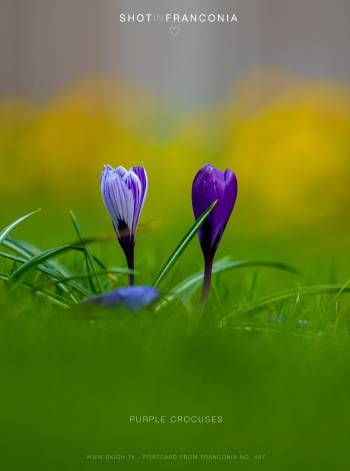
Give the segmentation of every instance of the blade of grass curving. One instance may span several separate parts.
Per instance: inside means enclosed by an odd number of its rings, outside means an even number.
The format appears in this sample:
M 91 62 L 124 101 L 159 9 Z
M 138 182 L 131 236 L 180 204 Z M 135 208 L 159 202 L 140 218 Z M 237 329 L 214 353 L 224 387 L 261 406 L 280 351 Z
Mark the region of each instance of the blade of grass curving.
M 37 295 L 44 298 L 53 303 L 60 306 L 60 307 L 69 308 L 70 306 L 66 302 L 66 300 L 56 293 L 49 292 L 45 292 L 39 289 L 31 284 L 27 282 L 21 282 L 20 285 L 29 289 L 33 292 L 34 295 Z
M 76 246 L 69 244 L 64 244 L 64 245 L 52 248 L 44 251 L 38 254 L 27 261 L 16 270 L 11 276 L 10 280 L 17 282 L 30 270 L 37 267 L 37 266 L 50 259 L 63 253 L 73 249 L 78 250 L 82 249 Z
M 13 222 L 5 228 L 0 232 L 0 242 L 1 244 L 3 240 L 5 240 L 12 230 L 24 221 L 32 216 L 37 213 L 41 211 L 41 209 L 37 209 L 37 210 L 31 212 L 25 215 Z
M 31 290 L 33 291 L 33 295 L 39 296 L 58 306 L 68 309 L 70 306 L 63 297 L 60 296 L 56 293 L 49 292 L 45 292 L 39 289 L 28 283 L 24 282 L 19 285 L 26 287 Z
M 41 254 L 42 250 L 27 242 L 14 239 L 8 238 L 1 243 L 6 247 L 29 260 Z M 72 274 L 62 265 L 58 261 L 51 258 L 50 260 L 45 260 L 45 262 L 35 267 L 52 278 L 61 279 L 61 281 L 72 276 Z M 97 242 L 108 242 L 111 238 L 103 236 L 92 238 L 84 239 L 81 241 L 75 242 L 72 244 L 65 244 L 70 245 L 72 250 L 81 250 L 85 245 Z M 71 288 L 77 291 L 85 297 L 91 295 L 91 291 L 87 290 L 85 287 L 73 280 L 69 284 Z M 69 293 L 68 287 L 60 283 L 59 287 L 68 293 L 74 302 L 78 302 L 73 293 Z M 95 261 L 104 271 L 106 267 L 97 257 L 93 255 Z
M 94 255 L 93 256 L 94 260 L 97 266 L 103 271 L 107 271 L 107 266 L 102 262 Z M 112 280 L 112 282 L 116 281 L 116 280 L 115 276 L 111 273 L 107 273 L 107 275 L 109 279 L 107 282 L 107 284 L 105 283 L 103 283 L 102 291 L 104 291 L 108 285 Z M 140 274 L 138 272 L 134 271 L 134 274 L 136 275 Z M 130 271 L 128 271 L 128 274 L 133 273 Z
M 44 266 L 38 265 L 36 268 L 47 275 L 55 280 L 54 283 L 65 292 L 72 298 L 74 302 L 79 303 L 78 299 L 71 293 L 66 284 L 72 289 L 84 296 L 91 295 L 92 292 L 80 284 L 74 281 L 74 277 L 70 276 L 63 276 L 60 274 L 47 268 Z
M 83 247 L 83 250 L 86 266 L 88 273 L 93 275 L 93 277 L 88 277 L 89 284 L 91 289 L 94 294 L 101 293 L 102 291 L 102 287 L 99 280 L 98 276 L 96 275 L 94 259 L 87 245 Z M 84 238 L 82 232 L 81 228 L 76 216 L 73 211 L 70 211 L 70 214 L 73 226 L 76 232 L 80 242 L 82 242 Z M 95 280 L 97 285 L 97 290 L 96 288 L 93 279 Z
M 32 252 L 26 247 L 24 242 L 13 239 L 12 239 L 8 237 L 6 239 L 2 241 L 2 245 L 20 255 L 21 255 L 27 259 L 31 258 L 32 256 L 36 254 L 37 253 Z
M 243 314 L 253 314 L 281 302 L 296 298 L 301 295 L 306 296 L 314 296 L 326 294 L 339 294 L 341 289 L 342 290 L 341 294 L 350 293 L 350 287 L 344 287 L 344 285 L 319 285 L 303 287 L 299 286 L 297 291 L 293 289 L 286 290 L 264 297 L 257 301 L 249 304 L 234 312 L 229 314 L 222 319 L 223 324 L 227 319 Z
M 42 252 L 41 249 L 27 242 L 9 238 L 8 238 L 2 242 L 2 245 L 18 254 L 22 256 L 27 260 L 28 260 Z M 49 267 L 50 269 L 58 272 L 64 276 L 70 275 L 69 271 L 64 267 L 56 260 L 52 260 L 44 263 L 45 267 Z
M 8 238 L 3 241 L 2 245 L 20 255 L 27 260 L 29 260 L 43 252 L 38 248 L 26 242 Z M 36 268 L 48 276 L 58 280 L 64 281 L 68 277 L 73 275 L 62 265 L 56 260 L 51 259 L 37 266 Z M 73 281 L 71 281 L 70 286 L 85 297 L 91 295 L 91 291 L 88 290 L 80 284 Z M 73 294 L 69 292 L 68 288 L 60 283 L 59 287 L 68 294 L 74 302 L 78 302 L 77 298 Z
M 34 293 L 35 294 L 40 296 L 61 307 L 67 308 L 71 307 L 67 304 L 66 304 L 65 300 L 59 296 L 55 293 L 48 293 L 38 289 L 36 287 L 29 283 L 24 282 L 19 284 L 22 286 L 31 289 Z M 0 273 L 0 279 L 7 281 L 8 281 L 9 277 L 9 276 L 3 273 Z
M 7 248 L 22 256 L 24 258 L 23 263 L 31 259 L 32 257 L 41 253 L 40 249 L 26 242 L 8 238 L 1 243 Z M 71 276 L 70 272 L 58 262 L 55 260 L 51 260 L 39 265 L 36 268 L 44 274 L 57 280 L 64 281 L 67 277 Z M 70 288 L 72 288 L 85 297 L 92 294 L 87 289 L 73 280 L 70 284 Z M 79 301 L 73 293 L 63 284 L 59 284 L 58 287 L 70 297 L 73 302 L 78 303 Z
M 34 293 L 37 295 L 46 299 L 54 304 L 64 308 L 67 309 L 71 308 L 70 307 L 69 305 L 59 299 L 54 295 L 52 294 L 43 292 L 39 290 L 38 290 Z
M 186 248 L 198 231 L 217 203 L 217 200 L 210 205 L 208 209 L 204 211 L 185 235 L 163 266 L 158 275 L 154 283 L 154 287 L 158 286 L 165 277 L 169 272 Z
M 70 211 L 71 220 L 76 233 L 80 242 L 81 242 L 83 238 L 81 229 L 77 219 L 73 211 Z M 91 261 L 89 256 L 87 247 L 84 247 L 83 250 L 86 266 L 88 273 L 90 273 L 91 267 Z M 90 288 L 93 294 L 96 294 L 96 289 L 92 279 L 90 278 L 88 279 L 90 287 Z
M 103 270 L 107 270 L 107 266 L 100 260 L 94 255 L 93 254 L 93 258 L 97 266 Z
M 64 276 L 57 272 L 51 269 L 44 265 L 38 265 L 37 269 L 44 274 L 49 276 L 49 277 L 54 279 L 53 283 L 59 285 L 59 287 L 63 289 L 69 295 L 69 290 L 63 285 L 74 278 L 70 277 Z M 25 259 L 6 253 L 0 252 L 0 257 L 3 257 L 12 260 L 16 262 L 25 263 L 26 261 Z M 91 294 L 91 292 L 87 290 L 79 284 L 70 283 L 71 287 L 77 291 L 84 296 Z M 70 296 L 74 302 L 78 302 L 78 299 L 74 296 L 70 295 Z
M 43 251 L 35 246 L 25 241 L 14 239 L 8 237 L 1 244 L 5 246 L 28 258 L 28 259 Z M 71 248 L 77 250 L 81 250 L 84 246 L 95 243 L 103 243 L 108 241 L 111 239 L 101 236 L 103 237 L 94 237 L 86 238 L 70 243 Z M 51 264 L 64 269 L 65 271 L 65 268 L 55 260 L 51 260 L 50 263 Z M 92 257 L 96 260 L 98 259 L 95 256 Z
M 333 305 L 342 294 L 347 287 L 348 287 L 350 283 L 350 279 L 349 278 L 346 282 L 333 298 L 330 300 L 327 306 L 326 310 L 328 310 L 332 303 Z
M 120 274 L 124 275 L 133 274 L 138 274 L 137 272 L 130 270 L 126 268 L 122 268 L 116 267 L 118 268 L 113 268 L 99 272 L 92 273 L 86 274 L 74 275 L 61 281 L 59 280 L 53 281 L 49 283 L 39 286 L 40 289 L 43 289 L 47 287 L 52 286 L 59 283 L 69 283 L 71 280 L 86 279 L 96 276 L 102 276 L 112 274 Z
M 213 275 L 236 269 L 250 267 L 264 267 L 277 269 L 289 272 L 290 273 L 298 273 L 296 269 L 284 263 L 267 261 L 236 261 L 232 262 L 228 257 L 224 257 L 213 264 L 213 269 L 212 271 Z M 203 281 L 203 273 L 202 271 L 189 276 L 173 288 L 164 296 L 159 308 L 163 306 L 164 303 L 173 301 L 171 300 L 182 295 L 189 291 L 193 293 L 196 289 L 200 287 Z
M 23 256 L 21 257 L 8 253 L 4 252 L 0 252 L 0 257 L 1 257 L 21 263 L 26 263 L 26 261 L 32 258 L 33 253 L 25 248 L 19 243 L 15 240 L 3 240 L 3 245 L 21 255 Z M 46 274 L 55 278 L 60 278 L 64 279 L 63 272 L 62 275 L 57 271 L 51 269 L 49 263 L 45 263 L 47 264 L 40 265 L 36 268 Z M 39 249 L 37 249 L 37 253 L 40 253 Z
M 55 282 L 59 283 L 63 280 L 65 280 L 65 278 L 58 274 L 59 273 L 53 272 L 44 265 L 40 265 L 36 268 L 45 274 L 49 275 L 51 277 L 58 278 Z M 24 264 L 26 262 L 26 258 L 20 257 L 17 256 L 9 253 L 4 252 L 0 252 L 0 257 L 8 259 L 12 261 Z M 84 294 L 86 293 L 81 293 Z
M 5 252 L 0 252 L 0 257 L 4 258 L 17 262 L 21 263 L 25 263 L 26 260 L 25 259 Z

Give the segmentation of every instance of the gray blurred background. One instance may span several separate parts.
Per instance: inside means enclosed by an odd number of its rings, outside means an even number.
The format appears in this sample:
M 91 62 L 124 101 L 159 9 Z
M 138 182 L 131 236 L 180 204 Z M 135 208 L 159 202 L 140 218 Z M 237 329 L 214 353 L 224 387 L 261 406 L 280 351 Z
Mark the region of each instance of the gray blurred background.
M 166 0 L 0 0 L 0 53 L 1 61 L 0 96 L 16 95 L 40 100 L 45 99 L 70 84 L 86 78 L 116 78 L 147 87 L 161 98 L 185 105 L 195 106 L 223 100 L 234 83 L 247 73 L 262 68 L 280 68 L 305 77 L 348 81 L 350 74 L 350 0 L 342 0 Z M 236 13 L 239 24 L 183 24 L 177 38 L 168 33 L 170 24 L 121 24 L 118 17 L 121 12 L 140 12 L 156 13 L 173 12 L 209 12 Z

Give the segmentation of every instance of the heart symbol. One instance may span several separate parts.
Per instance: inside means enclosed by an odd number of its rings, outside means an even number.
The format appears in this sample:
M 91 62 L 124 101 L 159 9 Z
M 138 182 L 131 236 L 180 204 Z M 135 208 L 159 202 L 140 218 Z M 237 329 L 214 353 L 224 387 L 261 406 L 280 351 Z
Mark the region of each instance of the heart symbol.
M 170 26 L 169 30 L 173 37 L 175 37 L 179 34 L 180 30 L 180 27 L 177 25 L 172 25 L 174 26 Z

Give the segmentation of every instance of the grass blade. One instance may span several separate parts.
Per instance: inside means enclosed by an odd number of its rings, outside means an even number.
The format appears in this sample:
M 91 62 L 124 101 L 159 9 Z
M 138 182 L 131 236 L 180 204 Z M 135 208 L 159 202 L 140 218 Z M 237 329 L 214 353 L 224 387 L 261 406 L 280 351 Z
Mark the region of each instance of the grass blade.
M 58 285 L 61 289 L 67 293 L 69 293 L 69 291 L 65 285 L 68 282 L 71 288 L 73 288 L 78 292 L 84 296 L 91 295 L 91 292 L 86 289 L 81 285 L 77 283 L 73 282 L 74 277 L 66 274 L 63 274 L 58 271 L 51 268 L 50 264 L 44 264 L 37 265 L 36 269 L 49 277 L 55 280 L 53 283 Z M 18 262 L 24 264 L 28 260 L 5 252 L 0 252 L 0 257 L 6 258 L 15 262 Z M 74 302 L 78 302 L 75 296 L 70 293 L 69 295 Z
M 19 285 L 27 288 L 33 291 L 33 294 L 42 297 L 55 304 L 66 309 L 70 307 L 67 303 L 66 305 L 66 301 L 56 294 L 55 293 L 45 292 L 37 288 L 29 283 L 24 282 Z M 3 273 L 0 273 L 0 279 L 5 280 L 3 281 L 8 281 L 9 277 L 9 276 Z
M 36 267 L 46 261 L 58 255 L 73 249 L 79 249 L 79 247 L 69 244 L 64 244 L 64 245 L 49 249 L 42 252 L 31 258 L 22 265 L 11 275 L 10 280 L 17 282 L 30 270 Z
M 63 284 L 68 283 L 73 280 L 84 279 L 88 279 L 93 277 L 97 275 L 97 276 L 101 276 L 115 274 L 120 274 L 124 275 L 133 274 L 137 274 L 137 273 L 133 271 L 126 268 L 111 268 L 111 269 L 93 273 L 76 275 L 71 276 L 61 280 L 55 280 L 40 286 L 39 285 L 39 289 L 43 289 L 50 286 L 61 283 Z
M 336 294 L 338 295 L 346 293 L 350 293 L 350 287 L 346 287 L 343 285 L 337 285 L 319 285 L 304 287 L 298 287 L 298 291 L 296 293 L 295 289 L 286 290 L 264 297 L 257 301 L 249 304 L 235 312 L 229 314 L 222 319 L 222 323 L 226 322 L 226 320 L 232 317 L 243 314 L 252 314 L 265 309 L 277 303 L 296 298 L 301 295 L 308 296 L 314 296 L 326 294 Z
M 2 241 L 2 245 L 27 259 L 29 259 L 33 256 L 40 252 L 40 250 L 31 246 L 24 242 L 8 237 L 6 239 Z
M 335 303 L 340 296 L 341 296 L 345 289 L 349 286 L 350 282 L 350 280 L 349 278 L 346 282 L 338 292 L 330 301 L 327 307 L 327 311 L 329 309 L 330 305 Z
M 0 257 L 1 257 L 17 262 L 21 263 L 25 263 L 26 260 L 25 259 L 5 252 L 0 252 Z
M 168 273 L 191 241 L 206 219 L 214 208 L 217 203 L 216 199 L 210 206 L 207 210 L 206 209 L 185 235 L 168 259 L 160 271 L 154 283 L 154 287 L 158 286 Z
M 284 263 L 267 261 L 230 261 L 228 257 L 225 257 L 214 263 L 212 273 L 217 274 L 236 269 L 250 267 L 264 267 L 277 269 L 293 273 L 297 273 L 297 271 L 292 267 Z M 163 302 L 158 307 L 158 308 L 162 307 L 164 302 L 171 302 L 173 299 L 182 295 L 189 291 L 193 292 L 199 287 L 200 287 L 203 281 L 203 271 L 196 273 L 185 279 L 177 285 L 163 298 Z
M 3 241 L 2 245 L 25 258 L 24 262 L 29 260 L 41 253 L 42 253 L 41 249 L 23 241 L 8 238 Z M 67 278 L 71 277 L 72 275 L 69 270 L 56 260 L 51 259 L 41 264 L 36 266 L 36 268 L 48 276 L 57 280 L 63 281 Z M 85 297 L 93 294 L 83 286 L 75 281 L 73 279 L 69 284 L 70 287 L 74 289 Z M 70 296 L 69 297 L 75 302 L 79 302 L 72 293 L 70 293 L 67 287 L 63 284 L 57 285 Z M 107 268 L 94 256 L 96 263 L 101 263 L 103 266 L 103 270 Z M 73 249 L 82 249 L 73 244 L 71 244 Z M 90 239 L 87 243 L 92 242 Z
M 1 244 L 15 227 L 16 227 L 21 223 L 35 214 L 41 211 L 41 209 L 37 209 L 37 210 L 31 212 L 25 215 L 13 222 L 5 228 L 0 232 L 0 242 Z
M 61 307 L 65 309 L 69 309 L 70 307 L 69 305 L 59 299 L 54 295 L 50 293 L 46 293 L 39 290 L 38 290 L 34 292 L 36 295 L 41 297 L 44 298 L 52 303 Z
M 88 273 L 93 275 L 93 277 L 89 277 L 88 278 L 91 290 L 95 294 L 102 292 L 102 287 L 99 280 L 98 276 L 96 275 L 95 266 L 95 262 L 93 257 L 87 245 L 83 247 L 83 251 L 85 259 L 86 266 Z M 70 211 L 71 220 L 74 228 L 81 243 L 83 240 L 83 236 L 81 228 L 75 215 L 73 211 Z M 98 289 L 96 289 L 93 280 L 93 278 L 95 279 Z

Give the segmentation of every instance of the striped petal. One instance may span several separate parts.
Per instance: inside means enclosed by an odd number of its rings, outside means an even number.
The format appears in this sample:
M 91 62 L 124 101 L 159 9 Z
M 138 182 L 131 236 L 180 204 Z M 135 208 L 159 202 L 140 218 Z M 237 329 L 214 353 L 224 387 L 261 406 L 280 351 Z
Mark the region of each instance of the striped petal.
M 101 176 L 101 194 L 106 207 L 110 215 L 119 238 L 126 236 L 122 233 L 127 227 L 130 237 L 134 240 L 139 219 L 145 199 L 147 191 L 147 175 L 143 167 L 134 167 L 127 171 L 124 167 L 120 166 L 116 168 L 106 165 Z

